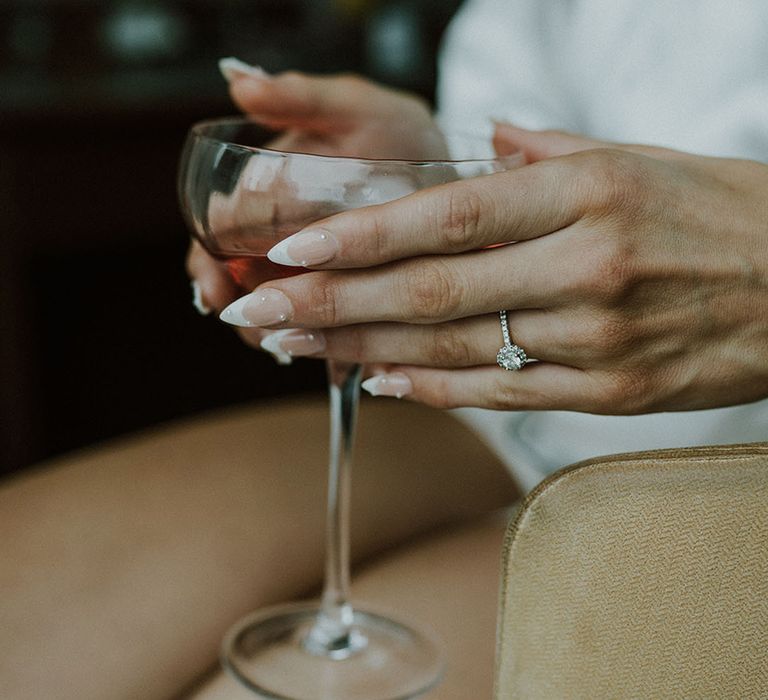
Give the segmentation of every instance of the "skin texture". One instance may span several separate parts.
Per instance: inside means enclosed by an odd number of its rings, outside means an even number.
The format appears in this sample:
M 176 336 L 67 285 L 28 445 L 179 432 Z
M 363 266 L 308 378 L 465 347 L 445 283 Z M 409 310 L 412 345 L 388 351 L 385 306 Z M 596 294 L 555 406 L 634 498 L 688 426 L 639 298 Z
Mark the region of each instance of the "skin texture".
M 442 683 L 425 696 L 423 700 L 466 700 L 472 698 L 488 700 L 492 697 L 496 623 L 501 551 L 507 515 L 493 515 L 419 539 L 363 567 L 354 580 L 355 597 L 369 605 L 394 611 L 400 619 L 427 620 L 443 641 L 446 655 L 446 675 Z M 178 700 L 253 700 L 253 696 L 228 675 L 217 668 L 198 685 L 181 695 Z M 452 566 L 450 562 L 461 562 L 461 566 Z
M 744 403 L 768 397 L 768 166 L 754 161 L 702 157 L 659 148 L 604 143 L 559 132 L 531 132 L 501 124 L 496 131 L 497 151 L 523 150 L 529 165 L 516 170 L 433 188 L 384 205 L 346 212 L 313 224 L 306 230 L 321 231 L 333 243 L 334 253 L 327 261 L 309 267 L 317 273 L 263 283 L 242 314 L 271 329 L 311 328 L 323 349 L 311 353 L 375 365 L 375 375 L 392 381 L 377 385 L 377 393 L 392 393 L 437 407 L 476 406 L 498 409 L 563 409 L 612 414 L 699 409 Z M 496 311 L 508 308 L 511 337 L 538 361 L 517 373 L 501 372 L 494 362 L 501 338 Z M 287 317 L 283 323 L 263 323 L 269 308 L 256 302 L 265 291 Z M 203 293 L 219 306 L 231 299 L 206 288 Z M 256 345 L 264 332 L 249 330 L 243 336 Z M 232 92 L 243 101 L 238 80 Z
M 62 459 L 0 486 L 0 696 L 5 700 L 160 700 L 189 696 L 198 679 L 215 666 L 220 642 L 227 628 L 250 611 L 280 602 L 315 595 L 323 570 L 324 497 L 327 477 L 327 407 L 324 399 L 305 399 L 223 412 L 155 430 Z M 472 687 L 489 690 L 492 681 L 494 632 L 503 518 L 490 516 L 516 500 L 518 492 L 506 469 L 483 443 L 450 415 L 417 405 L 363 401 L 351 506 L 352 558 L 357 572 L 352 595 L 415 616 L 448 635 L 452 674 L 434 698 L 472 698 Z M 238 690 L 221 678 L 194 697 L 205 698 L 223 684 L 236 699 Z M 456 609 L 478 611 L 457 617 Z M 466 624 L 465 637 L 455 630 Z

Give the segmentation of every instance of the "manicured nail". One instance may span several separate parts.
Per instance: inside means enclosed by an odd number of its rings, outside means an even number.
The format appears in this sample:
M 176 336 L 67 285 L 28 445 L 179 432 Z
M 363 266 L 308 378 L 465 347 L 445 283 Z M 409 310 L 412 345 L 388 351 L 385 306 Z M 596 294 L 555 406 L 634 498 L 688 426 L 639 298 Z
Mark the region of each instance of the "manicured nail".
M 361 387 L 373 396 L 388 396 L 395 397 L 399 399 L 411 393 L 413 389 L 412 382 L 405 374 L 399 373 L 392 373 L 388 374 L 375 376 L 368 379 L 361 384 Z
M 261 79 L 268 79 L 272 76 L 260 67 L 248 64 L 234 57 L 221 58 L 218 63 L 219 69 L 226 80 L 230 82 L 238 78 L 245 77 Z
M 292 357 L 313 355 L 324 351 L 326 346 L 325 338 L 322 333 L 313 330 L 291 329 L 277 331 L 266 336 L 261 342 L 261 347 L 274 355 L 280 363 L 280 357 L 287 357 L 289 361 Z
M 286 322 L 291 318 L 293 310 L 290 300 L 280 291 L 273 289 L 262 289 L 237 299 L 224 309 L 220 315 L 221 320 L 230 324 L 243 327 L 263 327 Z
M 287 366 L 292 364 L 292 357 L 280 347 L 279 338 L 271 340 L 269 339 L 280 334 L 290 333 L 290 330 L 283 330 L 271 333 L 263 338 L 260 344 L 261 348 L 265 350 L 271 354 L 279 365 Z
M 268 258 L 275 263 L 288 266 L 305 266 L 317 265 L 329 261 L 337 254 L 339 247 L 337 240 L 326 231 L 319 229 L 310 229 L 295 234 L 285 239 L 273 247 L 268 253 Z
M 195 279 L 191 283 L 193 295 L 193 305 L 200 315 L 207 316 L 213 311 L 205 302 L 202 295 L 202 291 L 199 284 Z

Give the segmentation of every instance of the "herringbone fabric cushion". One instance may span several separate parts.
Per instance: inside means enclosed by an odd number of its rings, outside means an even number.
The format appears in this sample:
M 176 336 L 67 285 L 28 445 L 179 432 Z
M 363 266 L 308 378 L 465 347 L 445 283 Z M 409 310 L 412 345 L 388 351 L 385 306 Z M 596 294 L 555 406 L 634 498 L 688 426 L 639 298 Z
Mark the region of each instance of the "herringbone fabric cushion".
M 507 532 L 499 630 L 496 688 L 496 700 L 655 698 L 768 698 L 768 442 L 750 445 L 702 448 L 624 455 L 581 463 L 556 474 L 531 493 Z

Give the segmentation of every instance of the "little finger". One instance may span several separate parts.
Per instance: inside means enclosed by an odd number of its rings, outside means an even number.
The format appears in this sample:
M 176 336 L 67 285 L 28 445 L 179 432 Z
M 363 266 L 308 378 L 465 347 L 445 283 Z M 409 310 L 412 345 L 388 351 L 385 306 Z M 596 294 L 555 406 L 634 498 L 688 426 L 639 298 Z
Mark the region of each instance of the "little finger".
M 459 369 L 445 369 L 410 366 L 392 366 L 388 373 L 373 376 L 363 383 L 363 388 L 374 396 L 390 396 L 411 400 L 438 408 L 478 407 L 499 410 L 566 410 L 600 412 L 604 401 L 605 385 L 600 374 L 555 364 L 542 362 L 531 364 L 516 372 L 508 372 L 496 366 Z

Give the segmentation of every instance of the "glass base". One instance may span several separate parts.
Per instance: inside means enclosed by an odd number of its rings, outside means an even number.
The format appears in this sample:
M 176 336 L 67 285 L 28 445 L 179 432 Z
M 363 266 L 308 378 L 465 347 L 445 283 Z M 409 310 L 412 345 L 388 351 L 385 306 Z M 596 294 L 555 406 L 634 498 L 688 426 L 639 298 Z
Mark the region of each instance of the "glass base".
M 409 627 L 372 612 L 354 610 L 350 653 L 319 653 L 308 639 L 320 612 L 318 604 L 301 603 L 280 606 L 255 613 L 235 626 L 224 639 L 222 657 L 223 666 L 242 683 L 263 697 L 281 700 L 404 700 L 420 696 L 436 685 L 441 678 L 443 669 L 441 646 L 432 634 L 425 630 Z

